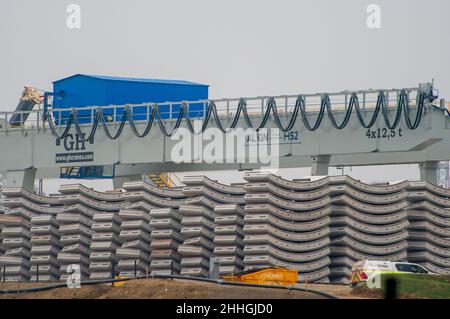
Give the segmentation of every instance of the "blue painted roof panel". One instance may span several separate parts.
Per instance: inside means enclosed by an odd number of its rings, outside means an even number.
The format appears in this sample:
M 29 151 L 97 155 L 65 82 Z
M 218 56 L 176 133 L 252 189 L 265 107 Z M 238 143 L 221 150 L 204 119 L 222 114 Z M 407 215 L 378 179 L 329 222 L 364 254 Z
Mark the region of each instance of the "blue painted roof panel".
M 148 83 L 168 84 L 175 85 L 185 85 L 208 86 L 210 85 L 181 80 L 169 80 L 161 79 L 139 78 L 118 77 L 110 76 L 96 75 L 80 74 L 76 74 L 53 82 L 53 83 L 57 83 L 69 79 L 73 77 L 78 77 L 78 76 L 94 78 L 102 80 L 115 81 L 135 82 Z

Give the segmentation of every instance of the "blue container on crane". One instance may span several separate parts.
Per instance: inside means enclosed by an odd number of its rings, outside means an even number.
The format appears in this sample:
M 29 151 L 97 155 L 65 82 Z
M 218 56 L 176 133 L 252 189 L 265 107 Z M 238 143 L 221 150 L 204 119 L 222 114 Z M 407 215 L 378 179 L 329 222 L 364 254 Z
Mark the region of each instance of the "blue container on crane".
M 114 116 L 113 109 L 106 106 L 117 105 L 172 102 L 207 100 L 208 96 L 208 85 L 186 81 L 149 79 L 77 74 L 53 82 L 53 101 L 52 108 L 56 123 L 66 124 L 70 115 L 69 109 L 96 106 L 101 106 L 105 115 L 110 119 Z M 160 111 L 163 119 L 178 117 L 181 103 L 174 103 L 170 105 L 160 105 Z M 194 103 L 189 105 L 189 117 L 203 117 L 206 107 L 205 103 Z M 133 120 L 145 120 L 147 116 L 147 106 L 133 107 Z M 91 110 L 80 110 L 78 113 L 79 123 L 89 123 L 91 119 Z M 121 121 L 124 108 L 117 108 L 115 121 Z

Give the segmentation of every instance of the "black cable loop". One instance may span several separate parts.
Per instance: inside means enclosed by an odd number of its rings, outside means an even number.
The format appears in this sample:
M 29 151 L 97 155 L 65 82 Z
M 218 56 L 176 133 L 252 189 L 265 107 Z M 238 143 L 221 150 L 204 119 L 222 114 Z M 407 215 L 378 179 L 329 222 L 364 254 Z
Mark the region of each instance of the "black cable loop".
M 383 92 L 379 92 L 377 99 L 377 101 L 376 106 L 372 115 L 371 119 L 367 125 L 365 122 L 365 120 L 363 115 L 359 104 L 359 100 L 356 94 L 357 93 L 352 93 L 356 96 L 355 100 L 354 105 L 356 112 L 356 114 L 358 118 L 360 123 L 364 128 L 368 129 L 372 127 L 375 123 L 378 117 L 379 112 L 381 108 L 382 95 L 381 93 Z
M 204 120 L 202 128 L 202 132 L 204 132 L 207 128 L 209 124 L 212 115 L 213 117 L 217 127 L 223 133 L 228 133 L 234 128 L 237 123 L 237 120 L 240 118 L 235 116 L 236 123 L 233 127 L 233 123 L 231 129 L 227 130 L 224 129 L 217 112 L 217 107 L 214 101 L 209 101 L 207 112 Z
M 74 120 L 73 120 L 75 127 L 76 130 L 78 134 L 78 138 L 84 141 L 84 142 L 91 141 L 93 138 L 97 130 L 99 121 L 100 121 L 100 115 L 98 111 L 96 109 L 95 114 L 94 122 L 92 123 L 91 130 L 87 138 L 84 138 L 85 134 L 82 130 L 78 119 L 78 113 L 75 111 L 73 112 L 74 116 Z
M 234 115 L 233 121 L 228 129 L 224 129 L 217 112 L 217 108 L 214 101 L 210 101 L 209 108 L 212 108 L 211 111 L 214 117 L 215 122 L 219 129 L 224 133 L 228 133 L 232 131 L 237 125 L 240 118 L 241 113 L 243 114 L 245 122 L 246 122 L 248 128 L 253 128 L 253 124 L 249 118 L 246 106 L 247 105 L 245 99 L 241 98 L 238 103 L 238 105 L 235 116 Z
M 328 94 L 327 94 L 323 96 L 324 103 L 326 107 L 328 118 L 329 118 L 331 123 L 334 128 L 340 130 L 346 127 L 351 117 L 351 115 L 353 111 L 354 101 L 354 97 L 353 93 L 350 99 L 349 104 L 346 110 L 345 116 L 341 124 L 339 125 L 337 124 L 336 119 L 332 111 L 330 99 Z
M 293 113 L 286 127 L 284 127 L 280 118 L 279 115 L 276 102 L 274 98 L 270 98 L 268 102 L 268 108 L 272 110 L 272 113 L 274 117 L 275 123 L 280 130 L 284 132 L 287 132 L 291 130 L 295 124 L 297 117 L 299 108 L 299 104 L 296 102 L 293 112 Z
M 183 102 L 180 109 L 180 112 L 183 112 L 183 117 L 184 117 L 187 124 L 187 126 L 189 130 L 192 134 L 197 135 L 202 134 L 206 128 L 205 124 L 205 120 L 202 124 L 200 131 L 196 132 L 194 127 L 192 124 L 191 118 L 190 117 L 188 108 L 187 103 Z M 179 127 L 180 126 L 176 127 L 174 131 L 179 128 Z
M 410 112 L 409 101 L 409 95 L 406 93 L 404 97 L 404 115 L 406 124 L 409 129 L 416 129 L 420 124 L 422 117 L 424 106 L 425 100 L 425 96 L 423 92 L 419 92 L 416 97 L 416 101 L 417 109 L 413 124 L 411 124 Z
M 129 113 L 128 115 L 128 119 L 130 126 L 131 129 L 134 135 L 139 138 L 143 138 L 147 136 L 151 130 L 152 127 L 154 122 L 155 116 L 155 108 L 153 107 L 149 118 L 148 119 L 146 126 L 143 133 L 141 135 L 138 131 L 136 125 L 134 121 L 132 112 L 131 108 L 125 110 Z
M 307 114 L 305 104 L 305 100 L 303 96 L 299 96 L 299 103 L 302 119 L 303 122 L 305 126 L 309 131 L 313 131 L 317 130 L 321 123 L 323 119 L 324 113 L 326 108 L 324 104 L 323 98 L 322 98 L 320 106 L 320 110 L 315 123 L 313 127 L 311 127 L 310 123 L 307 117 Z
M 112 140 L 116 140 L 121 134 L 128 117 L 128 112 L 124 112 L 118 129 L 114 135 L 115 136 L 111 135 L 107 126 L 107 123 L 104 116 L 103 109 L 98 107 L 97 111 L 100 115 L 100 122 L 102 125 L 103 130 L 105 134 L 108 138 Z
M 266 109 L 263 117 L 261 122 L 257 128 L 256 131 L 258 131 L 266 125 L 268 120 L 269 120 L 271 112 L 273 108 L 273 98 L 269 98 L 266 103 Z
M 214 101 L 210 101 L 209 105 L 208 106 L 208 112 L 211 113 L 212 113 L 216 125 L 222 133 L 227 133 L 232 130 L 225 130 L 223 127 L 218 115 L 216 105 Z M 206 125 L 208 125 L 208 121 L 205 121 Z M 227 115 L 228 117 L 228 114 Z
M 181 107 L 175 124 L 173 128 L 170 133 L 167 131 L 160 112 L 159 105 L 156 105 L 156 119 L 158 120 L 158 124 L 164 136 L 169 137 L 171 137 L 180 126 L 184 115 L 184 110 L 183 106 Z M 192 124 L 190 128 L 189 127 L 190 122 L 188 122 L 188 127 L 191 131 L 193 134 L 193 131 Z
M 62 134 L 60 135 L 58 134 L 57 129 L 53 121 L 53 119 L 50 113 L 49 111 L 46 117 L 53 135 L 59 140 L 64 139 L 68 134 L 72 126 L 72 124 L 74 120 L 74 112 L 72 111 L 69 116 L 69 118 L 65 128 Z
M 239 101 L 239 103 L 238 108 L 240 105 L 240 112 L 238 113 L 239 115 L 242 111 L 243 116 L 248 128 L 252 128 L 254 127 L 252 121 L 251 123 L 250 117 L 248 113 L 247 106 L 247 101 L 243 98 L 242 97 Z M 239 119 L 239 118 L 240 117 L 236 118 Z M 236 124 L 237 126 L 237 121 Z
M 383 92 L 383 96 L 381 107 L 383 116 L 386 126 L 390 129 L 396 129 L 400 122 L 403 105 L 403 100 L 404 90 L 402 90 L 399 96 L 397 103 L 397 108 L 395 118 L 393 123 L 390 121 L 388 113 L 388 102 Z

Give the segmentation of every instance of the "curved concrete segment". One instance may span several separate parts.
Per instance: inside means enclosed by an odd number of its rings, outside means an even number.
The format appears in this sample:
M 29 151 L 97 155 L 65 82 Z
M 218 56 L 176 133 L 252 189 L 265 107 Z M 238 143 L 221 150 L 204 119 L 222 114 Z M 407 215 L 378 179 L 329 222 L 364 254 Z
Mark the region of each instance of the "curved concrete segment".
M 440 247 L 446 248 L 450 248 L 450 239 L 440 237 L 426 231 L 422 231 L 408 230 L 409 239 L 421 242 L 429 242 Z
M 361 251 L 353 249 L 353 247 L 349 246 L 338 246 L 333 243 L 330 247 L 331 251 L 331 258 L 338 257 L 347 257 L 351 258 L 355 261 L 369 259 L 375 260 L 398 261 L 406 261 L 408 257 L 407 254 L 406 249 L 398 249 L 398 252 L 390 253 L 385 253 L 381 255 L 379 254 L 372 254 L 367 251 Z
M 59 198 L 61 203 L 66 204 L 82 204 L 96 210 L 105 211 L 117 211 L 125 207 L 125 202 L 102 202 L 91 198 L 82 194 L 70 194 L 68 195 L 61 195 Z
M 362 223 L 353 219 L 348 216 L 341 216 L 337 217 L 332 217 L 331 220 L 332 220 L 331 225 L 334 226 L 347 226 L 354 229 L 366 234 L 375 235 L 388 235 L 397 233 L 407 229 L 410 224 L 407 220 L 404 220 L 396 223 L 383 225 L 373 225 Z
M 408 213 L 408 219 L 412 221 L 427 221 L 439 227 L 448 228 L 450 228 L 450 218 L 445 218 L 441 217 L 427 211 L 417 210 L 408 210 L 407 215 Z
M 327 177 L 312 181 L 290 181 L 266 172 L 247 172 L 244 177 L 244 179 L 250 182 L 267 182 L 284 189 L 299 191 L 307 191 L 321 188 L 330 185 L 345 184 L 364 192 L 372 194 L 388 194 L 398 192 L 404 189 L 408 186 L 408 182 L 406 181 L 395 184 L 383 185 L 369 185 L 356 180 L 348 176 L 337 176 Z
M 269 224 L 279 229 L 288 231 L 293 232 L 309 232 L 317 230 L 330 225 L 331 223 L 331 218 L 328 216 L 315 220 L 316 221 L 298 222 L 294 223 L 285 221 L 271 215 L 265 214 L 258 215 L 246 215 L 244 219 L 245 223 L 247 228 L 255 224 Z
M 434 264 L 439 267 L 446 269 L 450 269 L 450 259 L 448 258 L 444 258 L 433 254 L 433 253 L 427 251 L 425 252 L 410 252 L 408 255 L 409 260 L 413 262 L 421 263 L 424 262 L 428 262 Z
M 314 181 L 303 181 L 305 182 L 290 181 L 274 175 L 267 172 L 246 172 L 244 179 L 249 182 L 253 183 L 254 182 L 267 182 L 271 183 L 276 186 L 290 190 L 301 191 L 306 191 L 321 188 L 327 186 L 329 182 L 329 178 L 324 178 Z
M 281 198 L 289 200 L 302 201 L 307 201 L 316 200 L 330 195 L 330 189 L 327 187 L 316 190 L 299 192 L 286 190 L 276 186 L 270 183 L 249 183 L 245 184 L 244 188 L 247 194 L 252 193 L 270 193 Z
M 214 191 L 205 186 L 190 186 L 183 188 L 183 193 L 189 196 L 203 196 L 218 202 L 221 203 L 244 204 L 243 196 L 234 196 L 229 194 L 225 194 Z
M 315 210 L 326 207 L 331 204 L 331 197 L 325 197 L 319 200 L 312 201 L 306 202 L 302 202 L 288 201 L 275 196 L 269 193 L 247 193 L 244 197 L 245 201 L 250 204 L 257 203 L 269 203 L 280 208 L 289 210 L 298 211 L 308 211 Z
M 394 254 L 399 252 L 406 251 L 408 246 L 406 241 L 396 242 L 398 243 L 393 244 L 380 246 L 365 244 L 353 239 L 348 236 L 345 236 L 334 239 L 333 244 L 338 245 L 345 245 L 349 247 L 362 253 L 366 253 L 370 255 L 377 256 L 384 256 Z
M 62 211 L 63 206 L 44 206 L 40 204 L 31 201 L 25 198 L 21 197 L 16 197 L 18 198 L 5 198 L 2 203 L 4 207 L 11 208 L 18 208 L 22 207 L 27 209 L 27 210 L 32 212 L 35 214 L 56 214 Z
M 244 191 L 243 187 L 228 185 L 222 184 L 212 180 L 205 176 L 183 176 L 182 183 L 188 186 L 193 186 L 204 185 L 213 190 L 226 194 L 239 195 L 243 195 L 245 191 Z
M 269 255 L 281 261 L 291 262 L 298 263 L 304 263 L 309 262 L 320 259 L 326 257 L 330 255 L 330 250 L 328 247 L 304 253 L 300 253 L 286 252 L 280 249 L 275 248 L 270 245 L 247 245 L 244 249 L 245 256 L 258 255 Z
M 260 235 L 248 235 L 244 237 L 245 246 L 256 244 L 268 244 L 288 252 L 299 252 L 312 251 L 329 245 L 331 240 L 327 237 L 317 240 L 304 243 L 295 243 L 277 238 L 273 236 L 265 234 Z
M 416 202 L 427 201 L 436 205 L 439 206 L 447 208 L 450 207 L 450 200 L 445 197 L 441 197 L 430 192 L 431 191 L 425 190 L 427 191 L 412 191 L 408 192 L 408 200 L 412 202 Z
M 186 196 L 181 189 L 164 189 L 148 183 L 145 181 L 135 181 L 131 182 L 127 182 L 123 184 L 123 189 L 130 192 L 135 191 L 139 191 L 144 190 L 151 194 L 164 198 L 177 199 L 181 199 L 186 198 Z
M 375 215 L 361 212 L 357 210 L 347 206 L 340 206 L 332 205 L 331 208 L 333 217 L 347 216 L 357 221 L 365 224 L 374 225 L 381 225 L 398 223 L 407 219 L 408 215 L 407 211 L 400 211 L 395 213 L 389 214 Z
M 427 201 L 423 201 L 419 202 L 413 203 L 409 205 L 408 210 L 422 210 L 427 211 L 433 214 L 443 218 L 450 218 L 450 207 L 444 208 L 431 203 Z
M 109 202 L 120 202 L 124 200 L 122 197 L 123 193 L 119 192 L 110 193 L 104 192 L 99 192 L 92 189 L 86 187 L 80 184 L 68 184 L 60 186 L 59 191 L 62 194 L 80 194 L 90 199 L 97 201 L 104 202 L 102 201 Z
M 336 185 L 334 186 L 330 186 L 329 189 L 330 196 L 334 196 L 345 195 L 352 197 L 354 199 L 364 203 L 378 205 L 382 205 L 393 204 L 404 200 L 408 197 L 408 193 L 406 191 L 402 191 L 392 194 L 388 194 L 376 195 L 370 194 L 356 190 L 346 185 Z
M 223 204 L 221 205 L 217 205 L 214 209 L 214 213 L 221 215 L 237 215 L 243 217 L 244 215 L 244 211 L 243 207 L 237 204 Z
M 246 204 L 244 210 L 247 217 L 251 214 L 269 214 L 280 219 L 285 220 L 289 222 L 305 222 L 319 219 L 330 215 L 332 211 L 331 207 L 325 207 L 320 209 L 312 210 L 314 211 L 295 212 L 284 209 L 282 209 L 270 204 Z
M 402 201 L 394 204 L 384 205 L 378 205 L 366 204 L 359 201 L 353 199 L 349 196 L 345 195 L 341 195 L 333 198 L 332 200 L 333 204 L 338 205 L 345 205 L 365 213 L 374 214 L 391 214 L 402 210 L 408 207 L 408 203 L 406 201 Z
M 446 228 L 438 226 L 427 221 L 423 221 L 419 222 L 411 222 L 409 226 L 409 229 L 414 230 L 426 231 L 436 235 L 439 236 L 446 238 L 450 238 L 450 228 Z
M 347 236 L 352 238 L 364 244 L 375 245 L 387 245 L 394 244 L 401 241 L 408 239 L 408 232 L 405 230 L 394 234 L 379 236 L 375 236 L 362 233 L 353 229 L 349 227 L 331 227 L 331 237 L 334 238 L 341 236 Z
M 389 183 L 374 185 L 367 184 L 354 179 L 349 176 L 331 176 L 329 183 L 331 185 L 344 184 L 362 192 L 370 194 L 379 195 L 384 195 L 396 193 L 401 192 L 407 188 L 409 184 L 408 180 L 396 183 Z
M 43 205 L 52 205 L 57 206 L 61 205 L 57 196 L 47 196 L 39 195 L 33 192 L 27 190 L 23 188 L 15 187 L 3 187 L 2 190 L 2 194 L 7 197 L 17 197 L 24 198 L 35 203 Z
M 409 252 L 420 251 L 426 251 L 435 255 L 445 258 L 450 258 L 450 251 L 449 249 L 436 246 L 431 243 L 425 242 L 414 241 L 410 241 L 408 244 L 408 248 Z
M 249 236 L 257 234 L 265 234 L 273 236 L 286 241 L 295 242 L 307 242 L 315 240 L 326 237 L 330 235 L 330 231 L 329 227 L 324 227 L 313 231 L 300 233 L 301 232 L 288 232 L 278 228 L 272 226 L 267 224 L 254 224 L 250 225 L 246 225 L 243 230 L 245 234 Z
M 144 191 L 135 191 L 131 192 L 126 192 L 122 195 L 127 201 L 132 202 L 144 201 L 156 206 L 157 207 L 173 207 L 175 208 L 180 206 L 184 201 L 183 199 L 168 199 L 159 197 Z
M 408 187 L 408 191 L 427 191 L 441 197 L 448 198 L 450 197 L 450 190 L 445 188 L 439 187 L 430 183 L 426 182 L 418 181 L 410 181 Z
M 269 255 L 251 255 L 244 257 L 244 263 L 246 268 L 251 267 L 257 265 L 262 265 L 275 266 L 284 267 L 297 270 L 301 272 L 311 272 L 315 271 L 322 270 L 329 267 L 331 263 L 329 256 L 312 262 L 300 263 L 302 262 L 290 262 L 282 261 Z

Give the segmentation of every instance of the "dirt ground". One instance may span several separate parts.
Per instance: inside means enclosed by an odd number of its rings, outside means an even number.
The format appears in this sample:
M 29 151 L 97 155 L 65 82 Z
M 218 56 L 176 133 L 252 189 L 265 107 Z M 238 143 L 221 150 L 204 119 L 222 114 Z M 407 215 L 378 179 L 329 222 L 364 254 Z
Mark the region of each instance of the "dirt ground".
M 23 299 L 110 299 L 125 299 L 129 298 L 136 299 L 269 299 L 319 299 L 325 297 L 309 292 L 304 292 L 262 288 L 244 287 L 226 286 L 210 283 L 205 283 L 196 281 L 151 279 L 129 281 L 118 287 L 110 285 L 101 284 L 89 286 L 84 286 L 78 289 L 61 288 L 38 292 L 26 293 L 0 294 L 0 299 L 10 298 Z M 348 286 L 310 284 L 301 286 L 305 288 L 324 291 L 334 295 L 340 298 L 357 298 L 357 296 L 351 295 L 351 290 Z M 40 286 L 47 284 L 8 284 L 0 283 L 0 289 L 12 289 Z
M 300 287 L 304 288 L 309 287 L 312 289 L 320 291 L 325 292 L 332 295 L 342 299 L 362 299 L 373 298 L 373 296 L 352 293 L 352 288 L 348 285 L 325 284 L 310 284 L 307 286 L 303 285 Z

